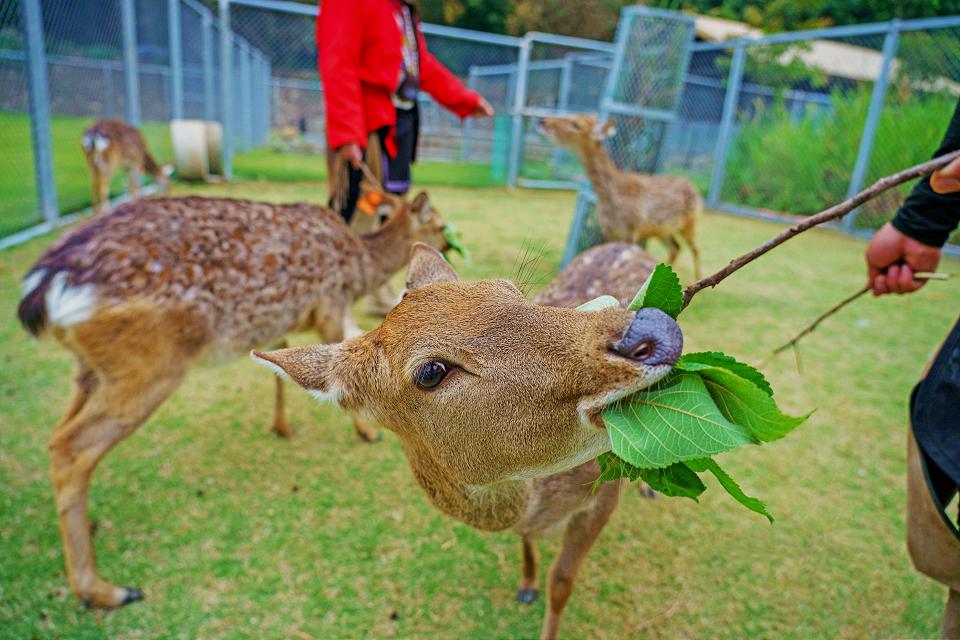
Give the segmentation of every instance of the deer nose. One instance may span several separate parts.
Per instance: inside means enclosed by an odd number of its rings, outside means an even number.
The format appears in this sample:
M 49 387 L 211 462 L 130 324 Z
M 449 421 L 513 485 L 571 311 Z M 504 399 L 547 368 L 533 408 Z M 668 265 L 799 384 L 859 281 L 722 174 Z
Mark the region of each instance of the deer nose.
M 638 311 L 620 340 L 613 345 L 613 350 L 621 356 L 649 366 L 674 365 L 681 355 L 683 346 L 683 335 L 676 321 L 664 312 L 654 308 L 646 308 Z

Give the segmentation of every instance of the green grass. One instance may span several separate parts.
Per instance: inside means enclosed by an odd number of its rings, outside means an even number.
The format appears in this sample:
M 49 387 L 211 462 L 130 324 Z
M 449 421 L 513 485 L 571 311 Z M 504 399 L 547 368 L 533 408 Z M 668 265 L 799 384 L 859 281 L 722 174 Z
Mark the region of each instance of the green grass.
M 235 158 L 233 168 L 235 176 L 242 178 L 283 182 L 326 181 L 326 156 L 301 153 L 291 153 L 275 148 L 263 147 L 240 154 Z M 491 173 L 489 164 L 475 163 L 452 163 L 422 160 L 414 165 L 413 172 L 417 184 L 428 185 L 441 185 L 472 188 L 491 187 L 495 186 Z
M 29 117 L 21 113 L 0 112 L 0 238 L 42 221 L 42 216 L 37 206 L 36 189 Z M 81 138 L 84 130 L 95 122 L 94 118 L 59 116 L 51 120 L 54 173 L 60 211 L 66 213 L 89 206 L 91 202 L 91 179 L 81 146 Z M 167 162 L 172 157 L 167 126 L 155 123 L 145 123 L 141 129 L 147 141 L 148 147 L 159 163 Z M 111 196 L 125 191 L 125 180 L 121 171 L 111 184 Z
M 49 484 L 45 441 L 68 399 L 71 359 L 54 341 L 32 342 L 12 320 L 19 295 L 18 280 L 52 239 L 47 236 L 0 255 L 0 372 L 0 636 L 58 638 L 308 638 L 413 637 L 528 638 L 539 635 L 544 598 L 528 608 L 513 601 L 521 551 L 515 535 L 481 533 L 441 515 L 421 496 L 393 435 L 372 446 L 358 442 L 344 413 L 290 390 L 288 413 L 301 431 L 289 442 L 269 434 L 273 378 L 244 358 L 218 367 L 197 369 L 143 428 L 107 456 L 94 478 L 90 511 L 100 524 L 95 541 L 101 573 L 110 581 L 144 587 L 148 600 L 108 614 L 87 611 L 66 592 L 60 543 Z M 565 638 L 684 637 L 698 638 L 929 637 L 937 634 L 945 591 L 912 571 L 903 541 L 905 423 L 908 391 L 956 316 L 957 284 L 937 282 L 911 296 L 859 300 L 804 341 L 802 376 L 788 354 L 765 367 L 785 411 L 817 410 L 809 422 L 783 441 L 722 456 L 720 462 L 748 491 L 766 500 L 777 521 L 773 526 L 731 501 L 714 482 L 699 504 L 680 499 L 644 500 L 632 486 L 583 568 L 562 629 Z M 755 363 L 808 320 L 862 284 L 864 244 L 830 231 L 816 231 L 797 238 L 698 298 L 681 318 L 688 350 L 720 349 Z M 559 260 L 573 205 L 572 193 L 432 188 L 437 208 L 462 229 L 475 259 L 464 277 L 512 276 L 525 244 L 544 253 L 534 283 L 550 277 Z M 705 267 L 711 271 L 782 228 L 762 221 L 707 215 L 702 232 Z M 197 191 L 283 201 L 323 199 L 323 183 L 250 183 L 193 189 Z M 690 279 L 689 255 L 680 254 L 680 277 Z M 544 543 L 546 563 L 554 557 L 557 539 Z M 943 270 L 959 272 L 960 263 L 946 260 Z

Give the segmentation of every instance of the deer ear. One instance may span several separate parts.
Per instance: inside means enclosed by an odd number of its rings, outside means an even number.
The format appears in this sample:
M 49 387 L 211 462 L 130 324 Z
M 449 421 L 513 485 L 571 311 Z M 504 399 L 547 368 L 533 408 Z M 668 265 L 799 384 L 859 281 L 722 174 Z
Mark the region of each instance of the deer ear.
M 421 222 L 426 222 L 434 215 L 434 209 L 428 195 L 425 191 L 420 191 L 410 205 L 411 210 Z
M 603 140 L 613 136 L 616 132 L 616 122 L 615 118 L 609 118 L 605 123 L 599 124 L 595 127 L 593 137 L 597 140 Z
M 270 369 L 279 376 L 290 378 L 313 396 L 323 401 L 338 403 L 343 399 L 343 390 L 335 372 L 341 353 L 340 344 L 333 345 L 318 345 L 288 348 L 266 352 L 252 351 L 251 356 L 254 361 Z
M 406 285 L 408 289 L 415 289 L 436 283 L 457 281 L 458 277 L 456 273 L 440 252 L 426 244 L 418 242 L 413 246 Z

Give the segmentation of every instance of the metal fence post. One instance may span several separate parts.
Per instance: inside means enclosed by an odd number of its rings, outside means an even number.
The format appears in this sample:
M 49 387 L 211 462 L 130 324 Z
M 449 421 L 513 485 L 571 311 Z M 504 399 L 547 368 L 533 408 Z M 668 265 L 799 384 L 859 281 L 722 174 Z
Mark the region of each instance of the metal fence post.
M 204 120 L 212 121 L 216 118 L 214 106 L 215 78 L 213 48 L 212 16 L 205 11 L 202 16 L 201 49 L 203 77 L 203 106 Z
M 239 117 L 241 136 L 241 148 L 245 151 L 253 147 L 253 125 L 251 60 L 252 56 L 251 47 L 246 41 L 241 40 L 239 50 L 240 58 L 239 63 L 240 91 L 240 104 L 241 112 Z
M 265 61 L 265 83 L 264 87 L 265 93 L 265 123 L 266 129 L 265 142 L 269 142 L 269 137 L 273 122 L 273 106 L 274 94 L 273 89 L 272 66 L 272 61 L 268 58 Z
M 858 149 L 858 153 L 852 173 L 847 195 L 850 198 L 861 190 L 865 179 L 872 153 L 873 146 L 890 79 L 890 72 L 898 48 L 901 25 L 900 20 L 896 19 L 890 22 L 889 30 L 886 34 L 882 51 L 883 57 L 880 72 L 874 84 L 866 120 Z M 857 213 L 857 209 L 843 218 L 842 229 L 847 232 L 854 232 Z
M 508 187 L 516 187 L 519 170 L 523 145 L 522 141 L 523 131 L 523 113 L 525 109 L 526 102 L 528 66 L 529 66 L 533 43 L 531 38 L 528 34 L 523 40 L 520 46 L 517 74 L 517 79 L 513 104 L 513 113 L 508 170 Z
M 232 179 L 233 142 L 232 73 L 232 54 L 233 40 L 230 25 L 230 0 L 218 0 L 220 43 L 221 50 L 220 59 L 220 72 L 221 106 L 223 173 L 225 178 Z
M 120 0 L 121 6 L 122 34 L 126 105 L 126 119 L 132 126 L 139 126 L 141 121 L 137 43 L 136 27 L 135 0 Z
M 170 96 L 171 102 L 171 119 L 183 119 L 184 84 L 183 80 L 182 35 L 181 31 L 180 0 L 168 0 L 168 22 L 169 64 L 171 73 L 172 87 Z
M 559 111 L 566 112 L 569 108 L 570 93 L 572 84 L 573 63 L 569 55 L 563 57 L 558 90 L 558 98 L 557 107 Z M 551 161 L 551 171 L 554 178 L 558 176 L 563 151 L 559 145 L 554 145 Z
M 740 42 L 734 48 L 724 101 L 720 127 L 714 155 L 714 166 L 707 199 L 707 205 L 712 207 L 718 205 L 722 192 L 726 162 L 737 108 L 744 67 L 746 50 L 746 43 Z
M 464 135 L 461 143 L 460 158 L 460 162 L 467 162 L 470 154 L 474 127 L 473 118 L 467 118 L 464 127 Z M 468 73 L 466 86 L 471 90 L 476 90 L 476 77 L 475 65 L 471 65 L 468 70 Z
M 22 14 L 26 60 L 31 131 L 38 202 L 41 213 L 47 222 L 53 222 L 58 216 L 58 207 L 53 165 L 52 140 L 50 125 L 50 110 L 47 66 L 40 0 L 22 0 L 23 14 Z

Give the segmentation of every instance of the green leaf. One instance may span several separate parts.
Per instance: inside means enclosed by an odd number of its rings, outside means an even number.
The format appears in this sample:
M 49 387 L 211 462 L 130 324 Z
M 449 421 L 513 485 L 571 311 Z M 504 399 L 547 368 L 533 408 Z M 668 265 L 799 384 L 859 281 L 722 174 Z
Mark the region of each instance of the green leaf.
M 718 367 L 726 369 L 750 381 L 770 396 L 774 395 L 773 390 L 763 373 L 751 366 L 740 362 L 732 357 L 720 352 L 698 352 L 683 355 L 677 363 L 676 368 L 688 371 L 698 371 L 708 367 Z
M 472 258 L 469 251 L 462 242 L 462 234 L 456 226 L 451 221 L 445 221 L 443 231 L 445 239 L 451 251 L 459 253 L 468 267 L 472 265 Z
M 697 472 L 709 471 L 715 476 L 723 488 L 738 502 L 749 509 L 766 517 L 771 524 L 775 521 L 767 510 L 765 504 L 757 498 L 746 495 L 737 483 L 711 458 L 704 458 L 684 462 L 690 469 Z
M 602 416 L 608 431 L 613 452 L 627 462 L 641 468 L 663 468 L 680 461 L 710 456 L 743 445 L 757 442 L 748 429 L 732 423 L 722 415 L 699 375 L 695 373 L 680 373 L 649 389 L 638 392 L 604 410 Z
M 673 464 L 663 469 L 639 469 L 640 477 L 653 489 L 665 495 L 673 497 L 688 497 L 698 502 L 699 496 L 705 491 L 706 487 L 695 472 L 682 462 Z
M 640 469 L 624 461 L 611 452 L 607 452 L 600 455 L 597 460 L 601 469 L 601 473 L 593 482 L 593 491 L 603 482 L 616 480 L 622 478 L 627 478 L 632 481 L 639 479 L 641 473 Z
M 659 309 L 676 319 L 682 309 L 683 299 L 683 291 L 678 277 L 669 265 L 659 263 L 655 268 L 628 307 L 632 311 L 651 307 Z
M 612 307 L 619 307 L 620 305 L 619 301 L 615 298 L 609 295 L 602 295 L 578 306 L 575 310 L 586 311 L 596 311 Z
M 758 440 L 766 442 L 782 438 L 806 420 L 810 414 L 796 417 L 782 413 L 773 398 L 752 382 L 725 368 L 708 367 L 696 372 L 702 377 L 706 387 L 716 405 L 725 418 L 731 422 L 747 429 Z

